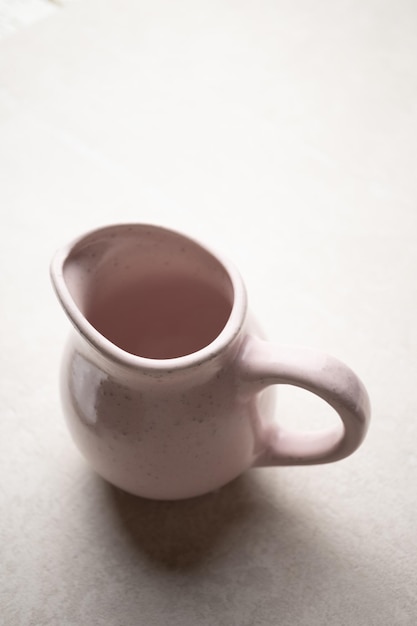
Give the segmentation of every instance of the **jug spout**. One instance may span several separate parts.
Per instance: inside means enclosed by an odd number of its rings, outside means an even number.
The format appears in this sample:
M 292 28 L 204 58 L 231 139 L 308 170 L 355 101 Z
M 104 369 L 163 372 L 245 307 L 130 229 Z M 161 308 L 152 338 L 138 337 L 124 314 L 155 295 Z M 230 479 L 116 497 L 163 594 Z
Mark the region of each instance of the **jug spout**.
M 114 228 L 105 228 L 84 235 L 56 252 L 53 258 L 50 268 L 50 275 L 55 292 L 63 308 L 76 330 L 91 344 L 96 345 L 98 339 L 96 330 L 91 322 L 91 314 L 100 291 L 111 289 L 111 283 L 115 283 L 119 280 L 118 269 L 123 245 L 120 237 L 116 237 L 116 232 Z
M 126 341 L 121 341 L 119 335 L 125 332 L 126 321 L 118 309 L 120 294 L 124 294 L 124 299 L 130 298 L 141 276 L 154 270 L 152 260 L 152 242 L 156 238 L 147 236 L 152 233 L 152 227 L 147 228 L 143 226 L 126 224 L 105 227 L 89 232 L 58 251 L 52 261 L 50 271 L 54 290 L 64 310 L 75 328 L 85 340 L 97 348 L 99 352 L 123 361 L 127 353 L 132 352 Z M 128 323 L 131 328 L 136 322 L 132 318 Z M 130 303 L 125 303 L 125 309 L 131 308 Z

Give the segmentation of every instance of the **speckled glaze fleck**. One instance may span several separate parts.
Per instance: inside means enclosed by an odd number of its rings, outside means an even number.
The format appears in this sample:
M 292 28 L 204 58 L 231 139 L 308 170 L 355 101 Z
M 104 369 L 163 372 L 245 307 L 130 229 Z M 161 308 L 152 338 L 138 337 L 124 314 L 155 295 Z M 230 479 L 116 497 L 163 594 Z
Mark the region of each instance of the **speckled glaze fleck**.
M 366 435 L 370 414 L 369 398 L 363 384 L 348 367 L 333 357 L 304 349 L 283 347 L 270 344 L 262 338 L 256 323 L 247 310 L 245 289 L 240 276 L 231 264 L 188 237 L 161 227 L 138 224 L 105 227 L 85 235 L 57 253 L 51 265 L 51 276 L 56 293 L 74 327 L 65 350 L 61 373 L 61 392 L 64 411 L 70 431 L 81 452 L 98 473 L 113 484 L 133 494 L 156 499 L 179 499 L 203 494 L 223 485 L 253 466 L 314 464 L 336 461 L 354 452 Z M 119 287 L 133 288 L 150 276 L 174 277 L 179 274 L 219 291 L 229 304 L 223 327 L 207 344 L 191 352 L 167 358 L 144 357 L 121 347 L 96 328 L 89 313 L 92 305 Z M 334 428 L 318 432 L 296 433 L 279 428 L 274 415 L 274 385 L 281 383 L 296 385 L 320 396 L 334 408 L 339 417 Z M 175 333 L 175 351 L 179 349 L 181 334 Z M 165 338 L 159 350 L 168 350 Z

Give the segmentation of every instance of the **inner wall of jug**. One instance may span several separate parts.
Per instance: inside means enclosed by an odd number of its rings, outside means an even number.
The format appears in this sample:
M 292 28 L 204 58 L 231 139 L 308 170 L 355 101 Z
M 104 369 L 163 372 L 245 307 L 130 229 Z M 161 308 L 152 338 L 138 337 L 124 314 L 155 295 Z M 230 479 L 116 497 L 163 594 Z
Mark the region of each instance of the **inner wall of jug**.
M 233 309 L 234 293 L 232 281 L 225 267 L 215 256 L 195 242 L 179 234 L 163 229 L 137 225 L 124 229 L 110 231 L 79 246 L 68 259 L 64 270 L 77 288 L 71 290 L 76 303 L 87 320 L 101 335 L 126 352 L 145 358 L 156 359 L 171 359 L 195 353 L 212 343 L 225 327 Z

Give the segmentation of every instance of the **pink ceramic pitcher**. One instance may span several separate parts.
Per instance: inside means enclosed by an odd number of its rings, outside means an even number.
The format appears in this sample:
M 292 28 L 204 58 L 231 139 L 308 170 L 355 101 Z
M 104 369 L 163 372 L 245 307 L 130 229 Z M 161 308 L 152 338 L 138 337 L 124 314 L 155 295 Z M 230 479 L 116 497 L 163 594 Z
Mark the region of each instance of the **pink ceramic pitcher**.
M 156 226 L 135 224 L 108 226 L 87 234 L 57 253 L 51 267 L 52 281 L 59 299 L 74 327 L 65 351 L 61 375 L 62 401 L 69 428 L 81 452 L 99 474 L 115 485 L 134 494 L 157 499 L 179 499 L 198 495 L 218 488 L 253 466 L 330 463 L 355 452 L 366 434 L 370 415 L 369 397 L 363 385 L 351 369 L 333 357 L 306 349 L 281 347 L 264 341 L 253 318 L 248 314 L 245 287 L 236 269 L 227 261 L 195 241 L 179 233 Z M 294 384 L 325 399 L 335 410 L 335 427 L 317 432 L 292 432 L 279 427 L 274 410 L 274 393 L 276 384 Z

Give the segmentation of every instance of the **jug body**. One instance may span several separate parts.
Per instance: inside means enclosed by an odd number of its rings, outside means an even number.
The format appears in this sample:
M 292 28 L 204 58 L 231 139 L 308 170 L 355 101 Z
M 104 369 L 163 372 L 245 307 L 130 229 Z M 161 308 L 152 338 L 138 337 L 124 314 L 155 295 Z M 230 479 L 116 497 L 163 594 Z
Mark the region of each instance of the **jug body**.
M 177 371 L 171 368 L 153 373 L 131 370 L 117 363 L 107 361 L 82 339 L 76 332 L 72 332 L 65 350 L 61 368 L 61 398 L 68 427 L 78 448 L 96 472 L 113 484 L 133 494 L 156 499 L 174 499 L 191 497 L 211 491 L 227 483 L 255 464 L 260 451 L 260 434 L 257 430 L 261 414 L 263 423 L 273 419 L 275 394 L 272 386 L 260 394 L 248 394 L 248 385 L 242 383 L 236 366 L 236 354 L 241 346 L 241 340 L 219 359 Z

